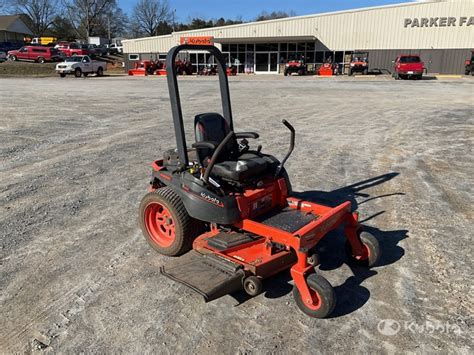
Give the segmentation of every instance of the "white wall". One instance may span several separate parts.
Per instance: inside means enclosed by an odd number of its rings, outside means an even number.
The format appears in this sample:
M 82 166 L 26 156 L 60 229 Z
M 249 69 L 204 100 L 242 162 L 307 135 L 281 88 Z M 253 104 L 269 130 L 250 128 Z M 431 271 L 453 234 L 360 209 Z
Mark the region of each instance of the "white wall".
M 207 29 L 175 33 L 171 35 L 141 39 L 123 41 L 125 53 L 167 52 L 172 46 L 179 44 L 180 36 L 213 36 L 217 39 L 238 39 L 243 42 L 252 43 L 252 38 L 265 37 L 277 38 L 282 37 L 313 36 L 318 39 L 331 50 L 374 49 L 427 49 L 474 48 L 474 25 L 468 25 L 459 26 L 460 17 L 474 17 L 474 0 L 448 0 L 442 1 L 420 2 L 334 13 L 305 16 Z M 430 18 L 434 17 L 456 17 L 456 26 L 436 27 L 404 27 L 406 18 Z

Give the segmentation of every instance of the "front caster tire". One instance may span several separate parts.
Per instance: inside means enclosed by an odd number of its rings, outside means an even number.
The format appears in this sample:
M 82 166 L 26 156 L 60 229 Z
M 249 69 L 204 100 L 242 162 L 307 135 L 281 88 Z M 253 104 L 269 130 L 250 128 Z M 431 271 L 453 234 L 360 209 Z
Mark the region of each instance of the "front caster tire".
M 165 187 L 156 190 L 145 195 L 142 200 L 139 207 L 139 224 L 144 236 L 147 241 L 155 250 L 164 255 L 171 256 L 177 256 L 189 251 L 195 238 L 201 229 L 198 226 L 199 222 L 191 218 L 179 196 L 169 187 Z
M 359 236 L 362 243 L 366 249 L 368 253 L 368 258 L 362 260 L 358 258 L 353 255 L 352 250 L 350 243 L 346 240 L 346 245 L 345 247 L 348 258 L 351 263 L 357 265 L 367 267 L 372 267 L 376 265 L 379 260 L 381 255 L 380 248 L 378 241 L 373 235 L 365 231 L 362 231 Z
M 335 307 L 336 303 L 336 295 L 334 290 L 330 283 L 322 276 L 315 274 L 310 274 L 306 280 L 312 296 L 315 301 L 317 301 L 315 305 L 309 305 L 305 302 L 304 302 L 298 289 L 295 284 L 293 291 L 293 295 L 298 308 L 307 315 L 314 318 L 324 318 L 331 314 Z
M 250 276 L 246 278 L 245 278 L 243 282 L 243 286 L 245 291 L 249 296 L 254 297 L 261 293 L 263 289 L 263 285 L 261 280 L 258 277 L 254 276 Z

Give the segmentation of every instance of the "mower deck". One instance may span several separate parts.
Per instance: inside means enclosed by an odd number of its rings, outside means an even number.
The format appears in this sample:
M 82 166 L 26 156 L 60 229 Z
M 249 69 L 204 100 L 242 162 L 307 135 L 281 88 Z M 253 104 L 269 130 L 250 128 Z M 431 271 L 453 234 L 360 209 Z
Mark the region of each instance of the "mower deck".
M 350 204 L 346 203 L 334 208 L 324 206 L 304 201 L 288 198 L 289 206 L 282 210 L 277 210 L 259 217 L 254 220 L 247 219 L 242 222 L 243 228 L 238 232 L 216 228 L 199 236 L 194 242 L 193 251 L 185 255 L 179 262 L 173 261 L 171 265 L 164 266 L 161 271 L 165 275 L 189 287 L 204 296 L 205 300 L 209 301 L 241 289 L 243 279 L 251 274 L 263 279 L 274 275 L 297 263 L 297 252 L 310 249 L 329 231 L 338 227 L 350 212 Z M 285 246 L 293 244 L 293 250 Z

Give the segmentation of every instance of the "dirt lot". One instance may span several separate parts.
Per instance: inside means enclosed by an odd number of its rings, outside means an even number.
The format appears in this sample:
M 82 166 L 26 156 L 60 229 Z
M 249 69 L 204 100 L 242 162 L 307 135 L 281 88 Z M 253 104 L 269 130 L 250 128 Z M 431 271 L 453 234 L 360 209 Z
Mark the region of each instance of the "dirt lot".
M 370 271 L 346 266 L 341 233 L 332 233 L 322 245 L 320 271 L 335 287 L 339 303 L 331 319 L 312 320 L 299 311 L 292 298 L 289 275 L 284 273 L 266 283 L 266 292 L 250 300 L 241 295 L 227 296 L 207 304 L 188 289 L 161 276 L 158 269 L 168 259 L 153 252 L 143 239 L 137 225 L 137 206 L 147 187 L 151 161 L 174 144 L 166 81 L 162 78 L 115 78 L 82 78 L 0 79 L 0 229 L 1 241 L 0 352 L 16 352 L 36 350 L 71 352 L 255 353 L 386 352 L 438 352 L 473 353 L 473 194 L 474 80 L 405 82 L 360 80 L 330 81 L 307 78 L 231 78 L 231 86 L 236 130 L 260 131 L 264 150 L 281 158 L 288 146 L 288 133 L 279 121 L 286 117 L 297 129 L 297 147 L 287 166 L 296 191 L 306 191 L 305 196 L 333 203 L 348 199 L 359 209 L 367 227 L 379 238 L 384 255 L 380 266 Z M 217 110 L 213 79 L 185 78 L 182 83 L 189 126 L 195 113 Z

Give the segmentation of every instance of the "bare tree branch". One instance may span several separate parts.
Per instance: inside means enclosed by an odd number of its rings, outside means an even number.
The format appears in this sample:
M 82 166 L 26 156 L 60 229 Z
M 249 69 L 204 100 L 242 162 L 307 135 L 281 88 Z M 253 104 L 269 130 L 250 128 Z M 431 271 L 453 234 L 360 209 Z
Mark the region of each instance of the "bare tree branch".
M 55 17 L 59 11 L 59 4 L 58 0 L 14 0 L 15 7 L 17 12 L 26 14 L 31 18 L 33 27 L 32 29 L 34 36 L 42 36 L 51 26 Z
M 167 0 L 139 0 L 135 6 L 133 12 L 133 26 L 135 27 L 135 31 L 149 36 L 153 36 L 157 35 L 157 30 L 161 23 L 169 20 L 171 16 L 171 12 Z
M 103 23 L 108 17 L 110 18 L 117 8 L 116 1 L 114 0 L 63 0 L 67 15 L 71 23 L 80 38 L 87 40 L 91 35 L 97 35 L 97 32 L 103 29 Z

